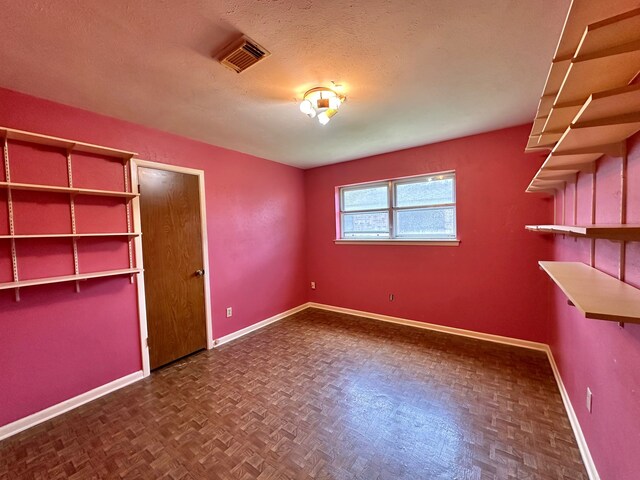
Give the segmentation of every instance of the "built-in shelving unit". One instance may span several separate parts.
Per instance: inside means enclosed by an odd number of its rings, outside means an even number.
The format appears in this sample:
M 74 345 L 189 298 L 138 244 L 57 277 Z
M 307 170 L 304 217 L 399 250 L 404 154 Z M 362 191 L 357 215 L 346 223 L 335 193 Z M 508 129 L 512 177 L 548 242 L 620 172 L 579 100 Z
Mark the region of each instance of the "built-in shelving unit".
M 0 283 L 0 290 L 14 289 L 17 301 L 20 299 L 19 292 L 21 288 L 40 285 L 69 282 L 76 282 L 76 290 L 79 291 L 79 282 L 88 279 L 129 275 L 133 282 L 133 276 L 141 271 L 134 264 L 132 240 L 141 234 L 132 231 L 131 212 L 130 201 L 138 195 L 131 192 L 129 181 L 129 162 L 135 153 L 87 143 L 8 128 L 0 127 L 0 136 L 3 142 L 4 180 L 0 182 L 0 190 L 6 190 L 8 224 L 9 230 L 8 234 L 0 234 L 0 240 L 10 242 L 11 251 L 12 281 Z M 69 211 L 72 232 L 67 233 L 38 233 L 16 232 L 14 219 L 15 213 L 13 193 L 18 191 L 29 192 L 42 192 L 67 195 L 69 200 Z M 45 184 L 12 182 L 9 150 L 12 142 L 42 145 L 59 150 L 66 154 L 67 186 Z M 28 279 L 20 279 L 19 262 L 20 242 L 39 238 L 43 245 L 42 258 L 47 256 L 46 241 L 52 239 L 70 239 L 73 247 L 73 264 L 74 274 L 68 275 Z M 81 233 L 77 231 L 75 208 L 75 198 L 79 195 L 101 197 L 110 197 L 122 202 L 127 228 L 127 232 L 103 232 Z M 123 190 L 119 191 L 74 187 L 73 182 L 72 156 L 76 153 L 91 154 L 94 158 L 86 158 L 82 161 L 108 161 L 115 160 L 122 163 Z M 127 242 L 128 252 L 128 268 L 87 272 L 81 272 L 78 245 L 80 239 L 87 241 L 94 239 L 110 239 Z M 29 196 L 20 197 L 22 201 L 29 201 Z
M 586 318 L 623 322 L 640 323 L 640 290 L 583 263 L 577 262 L 550 262 L 540 261 L 539 265 L 561 289 L 575 307 L 583 313 Z
M 596 238 L 627 241 L 640 241 L 640 225 L 636 224 L 603 224 L 599 225 L 527 225 L 525 228 L 530 231 L 541 233 L 561 234 L 589 238 Z
M 586 318 L 640 323 L 640 290 L 625 283 L 626 241 L 640 241 L 640 224 L 626 224 L 627 198 L 627 164 L 626 139 L 640 131 L 640 84 L 634 80 L 640 71 L 640 3 L 636 0 L 605 2 L 594 0 L 573 0 L 548 75 L 525 152 L 550 152 L 525 191 L 554 195 L 554 225 L 527 225 L 526 230 L 544 234 L 559 234 L 588 239 L 590 244 L 589 264 L 570 262 L 539 262 L 542 269 L 548 274 Z M 598 224 L 596 217 L 596 162 L 604 155 L 620 159 L 620 214 L 618 224 Z M 617 279 L 594 268 L 596 243 L 599 239 L 618 242 L 619 258 Z M 578 203 L 587 197 L 591 200 L 588 224 L 578 224 Z M 590 174 L 591 195 L 576 187 L 581 174 Z M 567 218 L 567 186 L 575 184 L 573 192 L 572 219 Z M 561 215 L 555 207 L 561 197 Z

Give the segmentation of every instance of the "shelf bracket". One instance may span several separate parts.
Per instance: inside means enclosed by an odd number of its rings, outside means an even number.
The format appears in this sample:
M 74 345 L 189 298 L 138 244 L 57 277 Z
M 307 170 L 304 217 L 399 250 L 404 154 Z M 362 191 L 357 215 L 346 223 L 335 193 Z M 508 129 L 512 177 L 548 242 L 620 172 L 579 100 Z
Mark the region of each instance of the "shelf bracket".
M 18 287 L 17 286 L 14 290 L 15 296 L 15 300 L 16 302 L 20 302 L 20 288 Z

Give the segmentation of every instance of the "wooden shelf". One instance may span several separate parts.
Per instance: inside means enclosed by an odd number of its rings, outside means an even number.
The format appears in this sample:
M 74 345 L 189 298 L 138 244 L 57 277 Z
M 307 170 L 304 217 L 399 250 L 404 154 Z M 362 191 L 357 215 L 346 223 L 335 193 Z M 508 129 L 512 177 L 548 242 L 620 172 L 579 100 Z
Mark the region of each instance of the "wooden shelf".
M 640 224 L 593 224 L 591 225 L 528 225 L 524 227 L 528 230 L 541 233 L 564 234 L 588 238 L 596 238 L 613 240 L 640 241 Z
M 0 290 L 19 288 L 40 285 L 78 281 L 95 278 L 99 278 L 115 276 L 132 275 L 140 273 L 142 269 L 131 268 L 133 269 L 125 269 L 105 271 L 94 272 L 82 274 L 53 277 L 35 279 L 23 280 L 16 282 L 12 282 L 0 283 Z
M 545 84 L 535 119 L 547 118 L 547 123 L 542 132 L 534 127 L 526 151 L 533 152 L 546 148 L 550 149 L 548 144 L 560 140 L 556 132 L 564 130 L 570 120 L 571 112 L 565 112 L 566 125 L 562 126 L 553 109 L 572 103 L 584 101 L 591 93 L 627 85 L 637 72 L 630 59 L 636 59 L 640 34 L 640 9 L 636 0 L 619 0 L 614 3 L 574 0 L 571 5 Z
M 136 153 L 111 148 L 62 138 L 38 134 L 4 127 L 0 127 L 0 137 L 12 140 L 21 141 L 43 145 L 60 148 L 65 150 L 94 154 L 109 157 L 114 157 L 126 161 L 136 155 Z
M 595 121 L 575 124 L 570 126 L 563 135 L 552 152 L 558 153 L 569 152 L 591 147 L 605 146 L 622 142 L 640 130 L 640 112 L 622 117 L 617 117 Z M 602 151 L 600 156 L 606 152 Z
M 579 262 L 548 262 L 542 261 L 538 264 L 560 288 L 576 308 L 581 311 L 586 318 L 623 322 L 640 323 L 640 290 L 633 287 L 615 278 Z
M 80 233 L 72 234 L 74 233 L 60 234 L 27 234 L 5 235 L 0 235 L 0 239 L 45 239 L 52 238 L 50 239 L 61 238 L 96 238 L 125 237 L 132 238 L 140 236 L 142 234 L 131 232 L 130 233 L 125 232 L 121 233 L 86 233 L 84 234 Z
M 136 198 L 138 194 L 127 192 L 114 191 L 69 187 L 55 186 L 35 184 L 15 183 L 0 182 L 0 188 L 2 189 L 24 191 L 35 191 L 57 193 L 65 193 L 75 195 L 104 196 L 102 197 L 119 197 L 129 199 Z

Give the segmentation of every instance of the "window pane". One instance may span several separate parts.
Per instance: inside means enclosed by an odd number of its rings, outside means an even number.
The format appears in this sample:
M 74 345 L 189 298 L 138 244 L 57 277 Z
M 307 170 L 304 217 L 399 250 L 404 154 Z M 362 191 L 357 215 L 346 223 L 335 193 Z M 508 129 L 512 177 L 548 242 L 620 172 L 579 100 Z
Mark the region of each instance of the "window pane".
M 428 177 L 420 181 L 404 182 L 396 184 L 396 206 L 401 207 L 423 206 L 452 203 L 455 203 L 455 176 L 438 176 Z
M 435 208 L 401 210 L 397 210 L 395 219 L 396 231 L 396 237 L 411 238 L 417 237 L 428 238 L 456 238 L 455 207 L 437 207 Z
M 387 211 L 382 212 L 350 213 L 342 214 L 342 238 L 389 238 L 389 215 Z
M 345 188 L 342 190 L 343 198 L 343 211 L 365 210 L 376 210 L 388 208 L 388 184 L 379 185 L 369 187 L 361 187 Z

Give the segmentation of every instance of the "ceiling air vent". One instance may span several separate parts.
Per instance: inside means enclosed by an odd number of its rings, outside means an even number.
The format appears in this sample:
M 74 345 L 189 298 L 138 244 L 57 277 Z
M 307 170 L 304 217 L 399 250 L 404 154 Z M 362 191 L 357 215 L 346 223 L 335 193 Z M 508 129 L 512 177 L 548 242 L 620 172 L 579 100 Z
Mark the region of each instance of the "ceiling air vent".
M 224 49 L 219 58 L 220 63 L 238 73 L 240 73 L 270 55 L 270 52 L 252 40 L 244 36 L 237 40 Z

